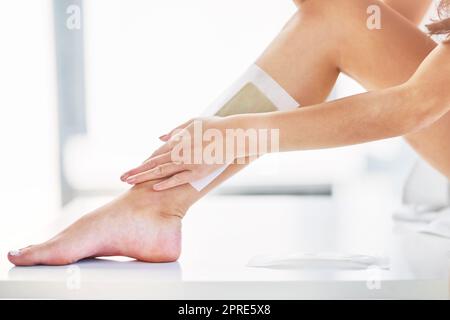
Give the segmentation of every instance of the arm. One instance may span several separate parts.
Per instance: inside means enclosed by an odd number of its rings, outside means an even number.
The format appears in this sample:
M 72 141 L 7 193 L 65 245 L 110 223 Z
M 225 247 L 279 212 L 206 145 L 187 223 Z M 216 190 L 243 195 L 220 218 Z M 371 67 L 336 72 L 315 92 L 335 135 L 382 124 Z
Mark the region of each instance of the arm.
M 301 108 L 293 111 L 255 115 L 243 115 L 230 117 L 228 126 L 246 128 L 280 128 L 280 151 L 328 148 L 361 143 L 403 135 L 417 131 L 436 121 L 450 109 L 450 93 L 448 89 L 450 81 L 450 45 L 441 45 L 433 51 L 421 65 L 412 78 L 405 84 L 387 89 L 358 95 L 314 106 Z
M 383 0 L 383 2 L 389 6 L 411 22 L 416 25 L 420 24 L 432 2 L 432 0 Z
M 195 128 L 200 122 L 203 134 L 210 128 L 225 138 L 227 129 L 241 129 L 245 132 L 251 129 L 279 129 L 279 151 L 331 148 L 361 143 L 409 134 L 419 130 L 436 121 L 450 110 L 450 92 L 448 88 L 450 80 L 450 45 L 441 45 L 430 54 L 410 80 L 402 85 L 379 91 L 375 91 L 309 107 L 305 107 L 291 111 L 238 115 L 221 118 L 194 119 L 177 128 L 179 133 L 171 132 L 162 139 L 167 142 L 151 156 L 147 162 L 129 172 L 126 181 L 132 184 L 154 179 L 169 178 L 155 185 L 156 190 L 165 189 L 197 180 L 207 176 L 223 164 L 193 163 L 191 157 L 186 161 L 174 160 L 174 155 L 180 154 L 177 146 L 183 145 L 183 154 L 202 154 L 210 142 L 200 139 L 196 140 Z M 249 150 L 250 144 L 248 138 L 241 149 L 230 150 L 236 159 L 252 159 L 254 150 Z M 180 141 L 189 142 L 181 145 Z

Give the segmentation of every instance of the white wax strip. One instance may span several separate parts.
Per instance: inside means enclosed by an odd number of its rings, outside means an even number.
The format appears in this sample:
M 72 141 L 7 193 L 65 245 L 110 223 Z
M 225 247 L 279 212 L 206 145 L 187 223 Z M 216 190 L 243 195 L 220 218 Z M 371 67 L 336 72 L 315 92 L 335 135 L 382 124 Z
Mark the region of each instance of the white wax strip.
M 248 264 L 249 267 L 280 268 L 295 269 L 367 269 L 368 267 L 375 266 L 379 268 L 385 269 L 389 268 L 389 262 L 386 257 L 382 257 L 354 254 L 330 253 L 292 253 L 294 254 L 280 255 L 261 255 L 253 257 Z
M 287 93 L 282 87 L 257 65 L 253 64 L 247 70 L 238 80 L 234 82 L 232 86 L 227 90 L 210 105 L 203 114 L 203 116 L 213 116 L 248 83 L 254 84 L 275 106 L 279 111 L 291 110 L 299 107 L 298 102 Z M 189 183 L 198 191 L 200 191 L 208 185 L 226 169 L 227 165 L 224 165 L 213 173 L 205 178 Z
M 227 165 L 224 165 L 215 171 L 211 174 L 203 178 L 190 183 L 197 191 L 201 191 L 203 189 L 218 177 L 227 167 Z

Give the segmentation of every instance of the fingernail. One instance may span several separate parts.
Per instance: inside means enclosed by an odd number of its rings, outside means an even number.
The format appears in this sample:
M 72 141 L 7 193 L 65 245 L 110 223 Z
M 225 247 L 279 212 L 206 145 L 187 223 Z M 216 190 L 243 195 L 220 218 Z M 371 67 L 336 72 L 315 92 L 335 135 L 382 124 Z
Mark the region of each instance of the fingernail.
M 160 136 L 159 139 L 162 140 L 166 139 L 168 136 L 167 134 Z
M 9 251 L 9 255 L 14 256 L 18 256 L 22 253 L 21 252 L 20 250 L 11 250 L 13 251 Z
M 157 191 L 162 189 L 162 185 L 157 184 L 156 183 L 153 187 L 154 190 L 158 190 Z
M 133 183 L 137 180 L 134 178 L 130 178 L 126 179 L 126 182 L 130 184 L 135 184 Z

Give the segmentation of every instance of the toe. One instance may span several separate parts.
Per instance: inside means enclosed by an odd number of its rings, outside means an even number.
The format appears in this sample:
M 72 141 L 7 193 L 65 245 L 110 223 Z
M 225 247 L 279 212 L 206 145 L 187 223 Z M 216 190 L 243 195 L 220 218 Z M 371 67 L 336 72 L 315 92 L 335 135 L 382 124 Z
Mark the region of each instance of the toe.
M 49 265 L 63 265 L 73 263 L 75 259 L 71 259 L 70 255 L 69 255 L 59 248 L 58 243 L 48 241 L 48 242 L 42 244 L 30 246 L 19 250 L 10 251 L 8 254 L 8 258 L 10 262 L 17 266 L 29 266 L 42 264 Z
M 8 259 L 9 261 L 17 266 L 26 266 L 38 264 L 38 263 L 36 255 L 36 251 L 38 251 L 37 246 L 28 246 L 28 247 L 20 249 L 21 250 L 13 250 L 8 253 Z

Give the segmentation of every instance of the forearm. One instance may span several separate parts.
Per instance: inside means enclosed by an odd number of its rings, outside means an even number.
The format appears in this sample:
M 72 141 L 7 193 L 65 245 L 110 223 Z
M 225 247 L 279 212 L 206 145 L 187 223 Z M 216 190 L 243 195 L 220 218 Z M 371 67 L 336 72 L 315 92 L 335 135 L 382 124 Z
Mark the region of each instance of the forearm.
M 274 118 L 269 120 L 280 124 L 280 150 L 282 151 L 329 148 L 356 144 L 403 135 L 414 130 L 419 127 L 422 116 L 418 112 L 412 113 L 410 101 L 415 101 L 414 97 L 415 93 L 403 86 L 381 90 L 338 100 L 315 107 L 305 108 L 301 113 L 280 115 L 278 119 Z M 293 135 L 296 127 L 300 134 Z
M 235 118 L 235 126 L 240 126 L 246 129 L 279 129 L 279 151 L 287 151 L 328 148 L 356 144 L 401 135 L 411 130 L 414 126 L 415 119 L 404 118 L 410 110 L 404 102 L 407 94 L 403 87 L 395 87 L 383 91 L 371 92 L 342 99 L 314 106 L 306 107 L 296 110 L 274 114 L 244 115 Z
M 414 24 L 417 25 L 422 21 L 430 6 L 433 0 L 384 0 L 383 2 L 385 3 Z
M 234 126 L 246 129 L 279 129 L 279 151 L 285 151 L 330 148 L 362 143 L 404 135 L 419 130 L 445 113 L 444 109 L 440 106 L 441 100 L 425 96 L 422 89 L 407 85 L 403 85 L 385 90 L 362 94 L 314 106 L 301 108 L 297 110 L 270 114 L 250 115 L 237 116 L 234 120 Z

